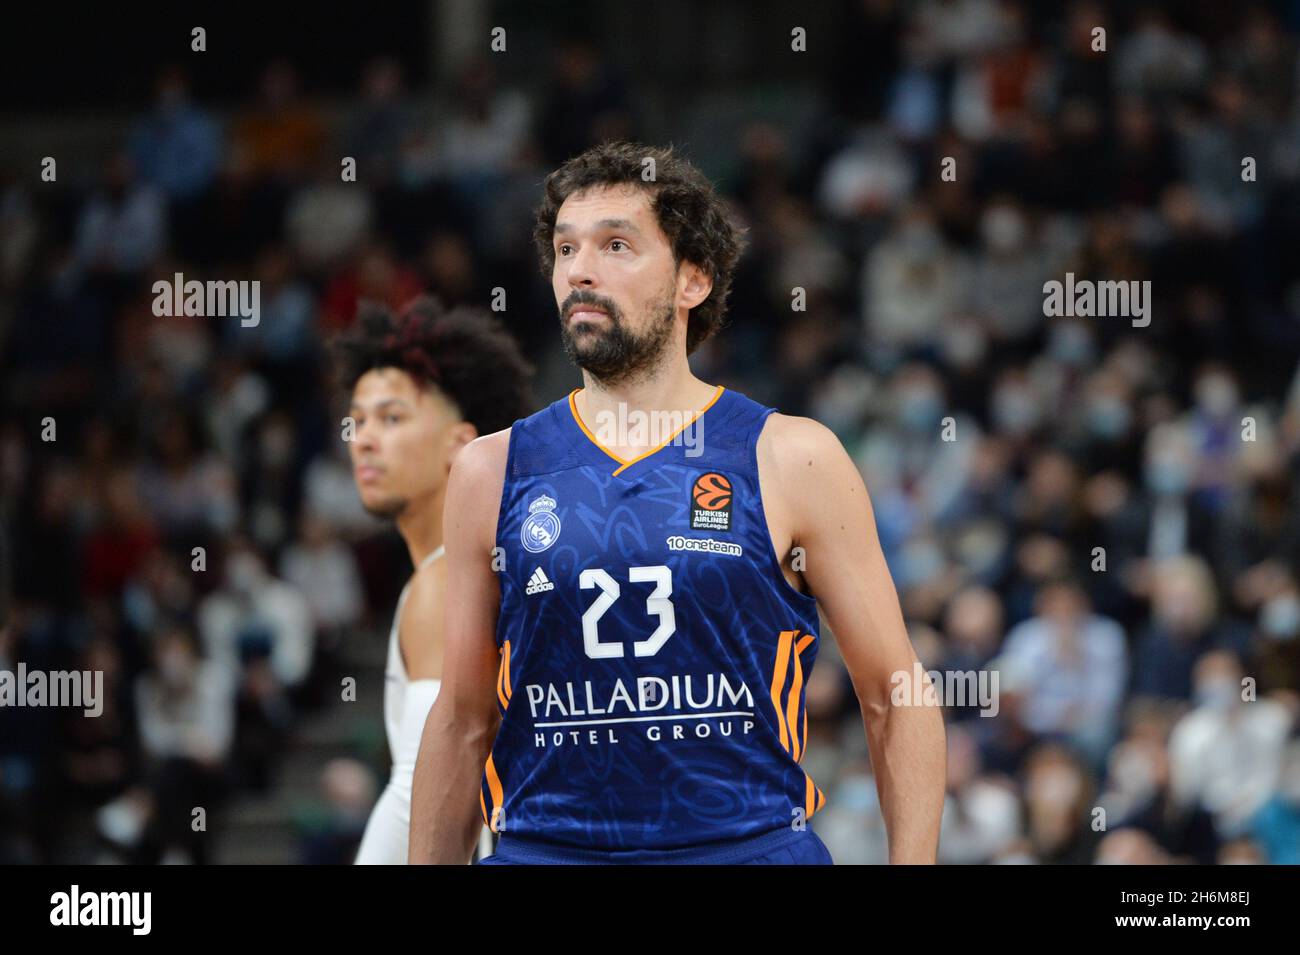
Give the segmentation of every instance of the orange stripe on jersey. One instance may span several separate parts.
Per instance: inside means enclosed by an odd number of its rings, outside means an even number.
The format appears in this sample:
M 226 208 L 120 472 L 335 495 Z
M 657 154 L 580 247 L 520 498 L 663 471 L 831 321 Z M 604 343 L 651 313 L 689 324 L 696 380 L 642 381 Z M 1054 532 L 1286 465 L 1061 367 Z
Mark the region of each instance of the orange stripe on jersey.
M 780 742 L 783 748 L 790 749 L 789 737 L 781 700 L 793 639 L 798 630 L 788 630 L 780 633 L 774 671 L 770 691 L 772 702 L 776 712 L 778 722 Z
M 621 466 L 611 473 L 616 475 L 628 467 L 656 453 L 669 445 L 680 434 L 714 405 L 726 390 L 721 384 L 709 401 L 684 424 L 665 440 L 655 447 L 647 450 L 631 460 L 625 459 L 608 448 L 593 434 L 582 419 L 577 409 L 575 396 L 582 388 L 575 388 L 569 393 L 568 400 L 571 413 L 576 423 L 592 443 Z
M 504 651 L 502 665 L 504 680 L 504 693 L 507 703 L 512 697 L 512 687 L 510 675 L 510 666 L 511 644 L 510 640 L 504 641 Z
M 622 466 L 627 466 L 628 462 L 620 456 L 606 448 L 588 428 L 578 412 L 575 397 L 578 391 L 582 390 L 580 386 L 569 393 L 569 404 L 571 413 L 575 421 L 593 444 L 610 457 L 616 461 Z
M 704 407 L 694 414 L 692 418 L 684 424 L 658 446 L 646 451 L 624 464 L 613 472 L 615 476 L 628 467 L 656 453 L 666 447 L 691 424 L 711 408 L 721 396 L 724 390 L 724 386 L 718 386 L 716 392 Z
M 802 756 L 802 744 L 799 736 L 798 723 L 798 709 L 803 680 L 802 665 L 797 647 L 793 653 L 794 669 L 794 675 L 788 699 L 787 721 L 791 729 L 792 743 L 791 754 L 797 762 Z
M 501 655 L 501 662 L 499 666 L 496 684 L 498 699 L 503 709 L 508 707 L 508 699 L 505 692 L 506 649 L 504 646 L 499 652 Z
M 493 803 L 493 810 L 492 819 L 486 820 L 491 831 L 498 831 L 497 823 L 503 803 L 503 788 L 493 762 L 492 756 L 490 754 L 485 766 L 485 771 Z
M 802 731 L 800 735 L 801 742 L 796 757 L 796 761 L 801 761 L 807 748 L 807 708 L 804 707 L 802 719 Z M 795 647 L 796 660 L 798 660 L 800 655 L 815 638 L 813 634 L 808 634 L 799 640 Z
M 805 818 L 809 818 L 825 805 L 825 797 L 820 788 L 815 785 L 810 775 L 805 772 L 806 785 L 805 808 Z

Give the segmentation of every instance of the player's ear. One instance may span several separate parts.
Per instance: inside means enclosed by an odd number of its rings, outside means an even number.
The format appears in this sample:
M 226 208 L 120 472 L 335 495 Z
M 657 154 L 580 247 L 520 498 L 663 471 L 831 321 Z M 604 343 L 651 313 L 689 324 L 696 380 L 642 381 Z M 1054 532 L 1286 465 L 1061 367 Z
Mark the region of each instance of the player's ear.
M 688 310 L 694 308 L 706 299 L 712 291 L 712 278 L 701 268 L 688 261 L 683 261 L 680 276 L 686 280 L 681 287 L 680 298 Z

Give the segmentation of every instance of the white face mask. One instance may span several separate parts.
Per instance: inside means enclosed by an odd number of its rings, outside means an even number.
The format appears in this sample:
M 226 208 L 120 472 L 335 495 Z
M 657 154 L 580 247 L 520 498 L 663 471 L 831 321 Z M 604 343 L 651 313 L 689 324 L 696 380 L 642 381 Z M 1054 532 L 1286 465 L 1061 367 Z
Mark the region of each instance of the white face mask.
M 1014 252 L 1023 244 L 1026 232 L 1025 222 L 1018 212 L 1006 206 L 998 206 L 987 210 L 981 220 L 980 229 L 983 240 L 990 249 L 1003 253 Z
M 1118 789 L 1125 793 L 1137 796 L 1145 795 L 1155 788 L 1154 772 L 1148 760 L 1137 751 L 1127 750 L 1118 757 L 1112 770 L 1112 777 Z

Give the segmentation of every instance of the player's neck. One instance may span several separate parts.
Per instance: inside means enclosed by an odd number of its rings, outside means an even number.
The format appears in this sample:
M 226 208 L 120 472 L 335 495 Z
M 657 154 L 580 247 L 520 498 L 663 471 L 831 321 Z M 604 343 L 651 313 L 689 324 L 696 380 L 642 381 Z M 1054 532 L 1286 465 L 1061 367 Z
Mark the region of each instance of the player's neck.
M 444 489 L 440 488 L 430 496 L 411 503 L 397 520 L 397 528 L 407 546 L 414 567 L 418 569 L 425 558 L 443 544 L 443 515 Z
M 692 374 L 684 356 L 682 361 L 665 366 L 652 375 L 632 381 L 606 385 L 583 371 L 584 385 L 576 400 L 584 420 L 596 420 L 604 413 L 617 415 L 621 406 L 627 412 L 681 411 L 688 414 L 698 410 L 708 403 L 716 391 L 716 386 L 708 384 Z

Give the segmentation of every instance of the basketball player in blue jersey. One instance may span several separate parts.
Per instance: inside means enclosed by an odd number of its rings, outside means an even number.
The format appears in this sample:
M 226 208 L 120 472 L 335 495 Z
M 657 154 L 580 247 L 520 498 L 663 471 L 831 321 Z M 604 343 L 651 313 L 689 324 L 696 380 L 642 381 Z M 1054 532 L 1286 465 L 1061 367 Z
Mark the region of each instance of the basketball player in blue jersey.
M 687 357 L 719 327 L 742 241 L 707 179 L 672 151 L 618 142 L 592 148 L 548 176 L 536 226 L 537 247 L 558 304 L 564 348 L 583 371 L 583 385 L 543 410 L 465 446 L 452 468 L 446 499 L 447 593 L 443 687 L 426 724 L 416 769 L 410 856 L 412 862 L 464 863 L 485 821 L 500 835 L 493 863 L 830 863 L 830 854 L 808 825 L 826 797 L 800 763 L 808 742 L 804 694 L 820 643 L 819 608 L 837 641 L 860 702 L 893 862 L 934 862 L 944 788 L 945 738 L 939 708 L 891 706 L 894 674 L 911 675 L 915 661 L 860 474 L 832 432 L 814 421 L 778 414 L 737 392 L 693 377 Z
M 355 860 L 357 864 L 405 864 L 407 860 L 412 776 L 425 720 L 440 687 L 442 671 L 442 619 L 446 574 L 440 560 L 443 554 L 443 503 L 451 460 L 474 438 L 497 430 L 531 410 L 528 395 L 531 371 L 513 339 L 487 315 L 462 310 L 445 313 L 435 299 L 414 300 L 396 319 L 384 309 L 363 309 L 355 332 L 335 343 L 342 386 L 351 388 L 350 410 L 355 429 L 349 447 L 359 496 L 369 513 L 394 520 L 412 558 L 414 573 L 401 592 L 389 637 L 383 708 L 392 765 L 390 779 L 372 811 Z M 485 829 L 482 854 L 490 852 L 492 835 Z

